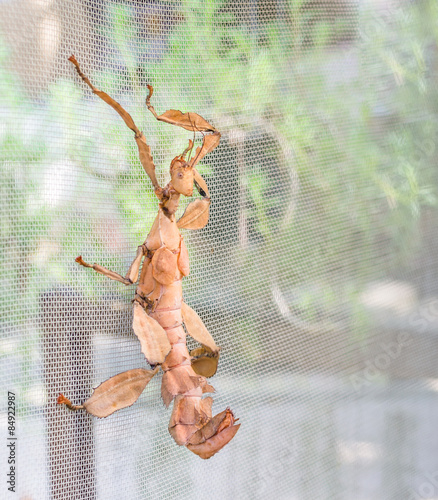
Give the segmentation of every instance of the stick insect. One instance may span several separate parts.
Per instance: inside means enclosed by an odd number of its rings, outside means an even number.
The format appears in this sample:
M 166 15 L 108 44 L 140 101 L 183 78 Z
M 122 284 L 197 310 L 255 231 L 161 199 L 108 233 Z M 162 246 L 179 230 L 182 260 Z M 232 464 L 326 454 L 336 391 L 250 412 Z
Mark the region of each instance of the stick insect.
M 179 229 L 200 229 L 208 223 L 210 198 L 206 183 L 195 167 L 203 157 L 218 146 L 221 134 L 199 114 L 169 110 L 159 116 L 150 102 L 153 90 L 148 84 L 147 108 L 157 120 L 181 127 L 189 131 L 203 133 L 202 145 L 197 148 L 191 160 L 186 160 L 187 153 L 193 149 L 194 142 L 190 139 L 188 148 L 172 160 L 170 167 L 171 181 L 163 188 L 158 184 L 151 152 L 144 135 L 137 127 L 129 113 L 106 93 L 94 87 L 81 70 L 73 54 L 69 59 L 82 79 L 98 97 L 114 108 L 135 135 L 140 161 L 150 179 L 159 202 L 158 214 L 144 243 L 138 247 L 135 257 L 125 277 L 98 264 L 88 264 L 80 256 L 75 259 L 77 263 L 128 286 L 138 282 L 133 301 L 133 329 L 141 344 L 141 349 L 152 369 L 132 369 L 119 374 L 100 384 L 82 405 L 75 405 L 61 393 L 58 398 L 58 404 L 65 404 L 71 411 L 84 410 L 97 417 L 106 417 L 118 410 L 133 405 L 160 367 L 163 371 L 161 394 L 166 407 L 174 401 L 169 427 L 169 432 L 178 445 L 184 446 L 203 459 L 208 459 L 220 450 L 234 437 L 240 426 L 229 408 L 212 417 L 212 397 L 202 395 L 215 391 L 205 380 L 215 374 L 219 357 L 219 348 L 196 312 L 182 300 L 182 277 L 189 275 L 189 261 L 187 249 Z M 188 197 L 193 194 L 193 184 L 203 198 L 190 202 L 180 220 L 176 221 L 175 215 L 181 195 Z M 185 329 L 202 347 L 187 351 Z

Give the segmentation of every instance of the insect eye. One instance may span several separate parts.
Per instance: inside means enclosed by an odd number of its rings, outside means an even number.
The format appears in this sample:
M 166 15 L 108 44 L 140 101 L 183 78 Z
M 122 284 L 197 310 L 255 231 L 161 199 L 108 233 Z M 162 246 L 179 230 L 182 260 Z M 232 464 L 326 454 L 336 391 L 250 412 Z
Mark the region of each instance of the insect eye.
M 183 173 L 181 172 L 180 171 L 177 175 L 178 178 L 181 179 L 183 178 Z

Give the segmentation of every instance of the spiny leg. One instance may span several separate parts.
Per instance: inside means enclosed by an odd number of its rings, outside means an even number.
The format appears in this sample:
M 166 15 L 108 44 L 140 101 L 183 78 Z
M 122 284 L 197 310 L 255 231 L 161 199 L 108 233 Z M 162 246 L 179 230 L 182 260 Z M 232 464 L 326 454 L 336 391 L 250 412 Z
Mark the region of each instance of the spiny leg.
M 218 133 L 214 126 L 213 126 L 202 117 L 196 113 L 192 112 L 182 113 L 181 111 L 172 109 L 166 111 L 160 115 L 157 114 L 153 106 L 150 102 L 150 99 L 153 93 L 153 88 L 151 85 L 147 85 L 149 93 L 146 99 L 146 105 L 148 109 L 158 121 L 162 121 L 173 125 L 178 126 L 190 131 L 197 132 Z
M 92 268 L 97 272 L 109 278 L 120 282 L 128 286 L 134 284 L 138 279 L 138 274 L 142 259 L 145 253 L 145 249 L 143 245 L 138 247 L 136 255 L 125 277 L 124 277 L 117 273 L 95 263 L 93 265 L 86 263 L 80 255 L 75 259 L 77 263 L 85 267 Z
M 130 114 L 116 101 L 107 94 L 93 86 L 91 82 L 81 70 L 79 64 L 73 54 L 69 59 L 69 60 L 75 67 L 78 74 L 84 82 L 90 87 L 94 94 L 95 94 L 108 104 L 119 114 L 126 124 L 135 134 L 135 139 L 138 147 L 140 160 L 144 169 L 150 178 L 158 195 L 161 189 L 158 183 L 155 172 L 155 167 L 151 153 L 150 147 L 147 145 L 145 136 L 138 128 L 134 122 Z

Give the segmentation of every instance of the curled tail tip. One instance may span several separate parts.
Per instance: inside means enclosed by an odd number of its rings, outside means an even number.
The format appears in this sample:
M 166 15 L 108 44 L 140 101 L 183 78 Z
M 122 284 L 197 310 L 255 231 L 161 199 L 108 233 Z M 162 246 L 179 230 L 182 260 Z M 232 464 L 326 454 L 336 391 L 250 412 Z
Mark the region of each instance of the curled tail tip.
M 225 428 L 204 442 L 200 444 L 193 445 L 189 444 L 187 446 L 188 449 L 203 459 L 209 459 L 217 453 L 232 440 L 235 435 L 239 429 L 241 424 L 237 424 Z
M 239 429 L 241 424 L 235 424 L 236 420 L 233 412 L 228 406 L 226 410 L 212 418 L 204 427 L 205 430 L 200 430 L 192 436 L 187 445 L 188 449 L 203 459 L 209 459 L 218 452 L 231 441 Z

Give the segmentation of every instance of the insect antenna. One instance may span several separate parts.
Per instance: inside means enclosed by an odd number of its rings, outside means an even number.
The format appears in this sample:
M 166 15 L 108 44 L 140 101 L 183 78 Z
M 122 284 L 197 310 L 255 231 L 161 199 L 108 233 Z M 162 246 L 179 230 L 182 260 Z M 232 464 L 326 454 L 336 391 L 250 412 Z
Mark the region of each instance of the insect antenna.
M 191 156 L 196 137 L 195 127 L 192 122 L 190 115 L 190 113 L 188 113 L 188 117 L 191 125 L 193 129 L 193 144 L 191 150 L 190 148 L 189 156 L 187 162 L 190 163 Z
M 191 156 L 195 142 L 196 137 L 195 134 L 196 134 L 194 130 L 193 132 L 193 141 L 191 149 L 190 147 L 189 156 L 187 162 L 190 163 L 191 157 Z
M 185 159 L 187 152 L 191 152 L 193 148 L 193 143 L 190 139 L 189 141 L 189 145 L 180 156 L 180 158 Z
M 190 121 L 190 123 L 193 129 L 194 136 L 193 145 L 195 141 L 195 135 L 196 131 L 200 132 L 202 135 L 204 139 L 205 135 L 203 131 L 198 129 L 195 124 L 194 125 L 191 119 L 190 114 L 191 113 L 188 113 L 188 117 Z M 196 162 L 196 161 L 200 154 L 202 150 L 202 147 L 201 147 L 198 154 L 193 161 L 194 165 Z M 190 162 L 190 156 L 188 161 Z M 191 150 L 190 153 L 191 155 Z

